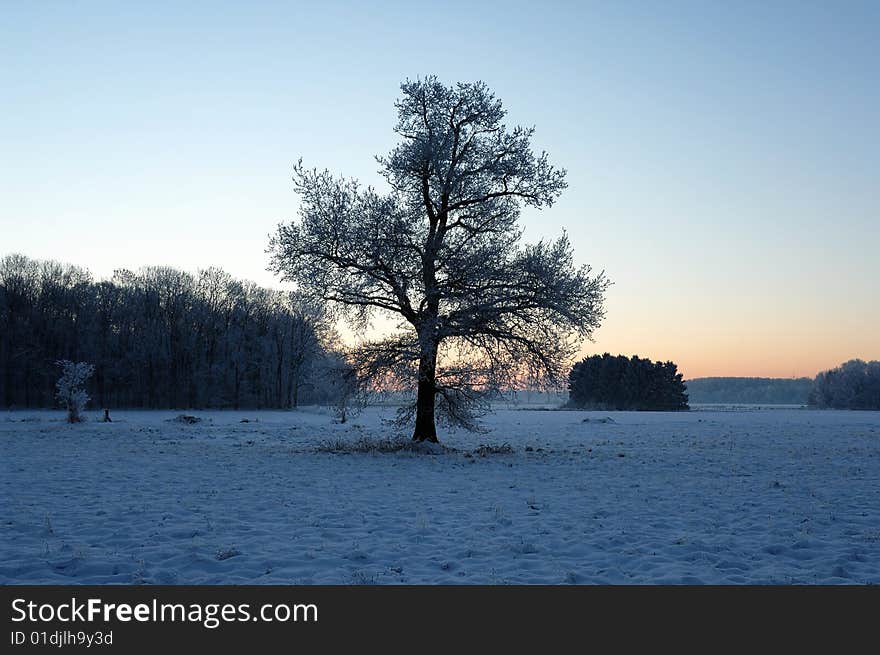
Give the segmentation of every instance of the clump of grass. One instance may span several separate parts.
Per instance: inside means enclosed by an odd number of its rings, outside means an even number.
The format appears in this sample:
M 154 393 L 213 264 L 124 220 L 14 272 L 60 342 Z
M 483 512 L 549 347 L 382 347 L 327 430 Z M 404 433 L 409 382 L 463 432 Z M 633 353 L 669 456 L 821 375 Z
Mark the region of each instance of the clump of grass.
M 473 454 L 481 457 L 485 457 L 491 455 L 505 455 L 514 454 L 515 452 L 514 448 L 508 443 L 498 445 L 482 444 L 473 451 Z
M 377 580 L 376 576 L 360 570 L 356 570 L 351 573 L 351 584 L 356 585 L 377 585 Z
M 220 549 L 218 550 L 215 556 L 215 560 L 222 561 L 242 554 L 236 547 L 230 547 L 232 548 Z
M 169 420 L 173 422 L 188 424 L 193 424 L 201 422 L 203 420 L 200 418 L 195 416 L 183 414 L 180 414 L 174 418 Z

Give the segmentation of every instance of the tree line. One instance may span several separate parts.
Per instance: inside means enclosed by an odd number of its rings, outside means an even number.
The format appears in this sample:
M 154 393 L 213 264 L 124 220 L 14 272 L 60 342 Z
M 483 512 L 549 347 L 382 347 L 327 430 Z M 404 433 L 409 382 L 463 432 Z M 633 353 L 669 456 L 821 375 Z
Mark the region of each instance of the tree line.
M 189 408 L 289 408 L 303 402 L 322 402 L 332 391 L 327 372 L 337 367 L 341 356 L 331 351 L 332 333 L 321 306 L 290 292 L 271 290 L 235 278 L 215 267 L 194 274 L 167 267 L 147 267 L 137 271 L 117 270 L 110 280 L 95 280 L 86 269 L 53 261 L 37 261 L 15 253 L 0 260 L 0 401 L 6 407 L 52 407 L 59 375 L 58 360 L 85 361 L 96 367 L 87 390 L 99 407 Z
M 691 403 L 719 403 L 770 404 L 806 404 L 809 394 L 814 383 L 813 379 L 808 377 L 794 378 L 727 377 L 707 377 L 690 379 L 686 382 Z

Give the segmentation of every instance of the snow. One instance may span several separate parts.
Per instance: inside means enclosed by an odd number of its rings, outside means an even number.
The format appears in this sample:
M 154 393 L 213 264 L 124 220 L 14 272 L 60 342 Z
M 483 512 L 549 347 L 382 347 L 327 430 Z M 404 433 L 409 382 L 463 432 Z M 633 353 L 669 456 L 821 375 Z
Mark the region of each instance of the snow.
M 780 409 L 655 413 L 500 410 L 487 418 L 488 434 L 443 433 L 445 449 L 383 453 L 327 453 L 322 444 L 406 436 L 382 421 L 393 416 L 394 408 L 371 408 L 341 426 L 325 408 L 292 411 L 190 412 L 203 420 L 194 424 L 172 421 L 179 411 L 113 411 L 113 423 L 98 423 L 98 413 L 87 411 L 88 423 L 67 425 L 62 411 L 0 413 L 0 584 L 154 584 L 693 583 L 732 584 L 755 583 L 880 584 L 880 412 Z M 492 453 L 478 446 L 507 444 L 513 452 Z

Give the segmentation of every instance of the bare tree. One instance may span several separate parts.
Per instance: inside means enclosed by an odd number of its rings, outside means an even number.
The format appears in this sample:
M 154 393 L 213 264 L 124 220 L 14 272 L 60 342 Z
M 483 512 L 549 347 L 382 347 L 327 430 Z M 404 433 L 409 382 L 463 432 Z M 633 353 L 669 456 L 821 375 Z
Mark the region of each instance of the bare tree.
M 286 298 L 292 320 L 289 335 L 288 347 L 290 354 L 286 407 L 291 408 L 298 407 L 301 391 L 308 382 L 313 366 L 325 349 L 337 340 L 336 336 L 326 323 L 324 310 L 322 305 L 311 302 L 294 293 L 288 293 Z
M 327 388 L 329 392 L 329 401 L 339 422 L 346 423 L 350 414 L 355 413 L 363 406 L 363 387 L 359 382 L 357 369 L 346 361 L 344 357 L 334 353 L 328 353 L 323 364 L 323 371 Z
M 355 328 L 364 329 L 377 311 L 397 318 L 397 331 L 380 342 L 367 343 L 353 352 L 355 364 L 366 373 L 398 386 L 416 386 L 414 440 L 437 441 L 434 413 L 454 424 L 471 428 L 487 394 L 527 376 L 559 383 L 581 339 L 590 338 L 602 319 L 604 295 L 608 282 L 602 273 L 591 277 L 589 266 L 576 267 L 567 237 L 523 246 L 517 222 L 523 205 L 538 208 L 550 206 L 565 187 L 565 171 L 551 165 L 546 154 L 534 155 L 530 143 L 534 128 L 505 128 L 502 104 L 482 82 L 446 86 L 433 77 L 403 84 L 395 130 L 402 139 L 387 157 L 377 158 L 391 191 L 382 195 L 353 181 L 296 164 L 293 180 L 301 199 L 298 221 L 280 225 L 269 246 L 273 270 L 298 285 L 300 292 L 331 303 Z

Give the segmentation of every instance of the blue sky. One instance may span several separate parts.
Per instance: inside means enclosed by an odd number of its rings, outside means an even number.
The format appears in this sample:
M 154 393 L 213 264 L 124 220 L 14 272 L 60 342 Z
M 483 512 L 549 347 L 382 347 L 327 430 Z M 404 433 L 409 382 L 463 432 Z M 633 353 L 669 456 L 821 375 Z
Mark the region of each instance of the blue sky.
M 394 102 L 402 80 L 434 73 L 447 82 L 485 80 L 507 106 L 509 124 L 536 125 L 536 145 L 568 171 L 569 188 L 551 210 L 523 214 L 527 239 L 569 232 L 579 260 L 605 270 L 612 279 L 606 322 L 583 352 L 619 352 L 677 361 L 687 375 L 810 375 L 850 357 L 880 358 L 880 2 L 331 3 L 32 2 L 0 2 L 0 255 L 11 252 L 69 261 L 108 277 L 114 268 L 163 263 L 191 270 L 214 264 L 270 287 L 279 284 L 266 269 L 266 238 L 279 221 L 295 217 L 297 201 L 289 183 L 291 164 L 301 156 L 307 163 L 378 184 L 373 156 L 393 146 Z

